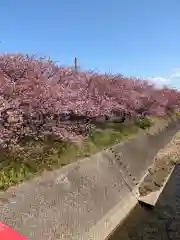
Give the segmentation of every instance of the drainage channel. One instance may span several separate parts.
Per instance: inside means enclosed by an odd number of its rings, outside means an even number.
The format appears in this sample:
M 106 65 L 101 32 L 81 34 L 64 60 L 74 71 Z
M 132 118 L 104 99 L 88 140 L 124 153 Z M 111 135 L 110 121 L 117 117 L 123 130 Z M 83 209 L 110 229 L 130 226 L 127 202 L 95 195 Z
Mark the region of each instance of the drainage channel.
M 119 227 L 109 239 L 110 240 L 154 240 L 168 240 L 172 239 L 173 240 L 180 240 L 180 164 L 175 169 L 163 191 L 155 207 L 153 208 L 149 208 L 145 206 L 138 204 L 121 226 Z

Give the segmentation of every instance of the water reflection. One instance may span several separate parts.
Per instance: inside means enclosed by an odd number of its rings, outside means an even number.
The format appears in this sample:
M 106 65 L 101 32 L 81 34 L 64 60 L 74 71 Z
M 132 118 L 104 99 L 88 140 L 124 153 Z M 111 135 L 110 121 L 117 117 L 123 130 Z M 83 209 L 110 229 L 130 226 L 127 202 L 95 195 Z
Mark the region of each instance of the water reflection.
M 137 206 L 128 218 L 124 223 L 115 233 L 109 240 L 167 240 L 171 239 L 176 240 L 176 239 L 180 240 L 180 164 L 175 169 L 164 190 L 161 196 L 154 209 L 149 209 L 145 207 L 138 205 Z

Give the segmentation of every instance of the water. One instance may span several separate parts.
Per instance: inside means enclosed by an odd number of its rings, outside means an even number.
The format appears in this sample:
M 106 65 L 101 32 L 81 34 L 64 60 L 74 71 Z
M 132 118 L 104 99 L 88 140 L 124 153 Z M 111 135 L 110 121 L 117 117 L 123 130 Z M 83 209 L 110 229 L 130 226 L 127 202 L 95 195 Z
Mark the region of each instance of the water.
M 171 240 L 169 239 L 176 240 L 180 240 L 180 164 L 175 169 L 155 207 L 155 208 L 151 209 L 144 206 L 138 204 L 123 224 L 117 229 L 113 235 L 109 240 Z

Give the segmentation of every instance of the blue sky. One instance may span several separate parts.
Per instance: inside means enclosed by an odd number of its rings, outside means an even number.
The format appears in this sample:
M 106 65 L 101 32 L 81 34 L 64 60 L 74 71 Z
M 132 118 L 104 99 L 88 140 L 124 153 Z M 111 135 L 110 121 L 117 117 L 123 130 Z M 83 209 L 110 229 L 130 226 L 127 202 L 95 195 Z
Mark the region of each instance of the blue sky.
M 134 76 L 147 78 L 155 80 L 157 83 L 180 87 L 180 0 L 92 0 L 12 0 L 0 0 L 0 20 L 1 24 L 0 39 L 0 52 L 12 52 L 35 53 L 41 56 L 49 56 L 54 60 L 60 61 L 64 65 L 72 65 L 74 56 L 78 57 L 79 63 L 82 69 L 91 69 L 103 72 L 121 73 L 128 76 Z

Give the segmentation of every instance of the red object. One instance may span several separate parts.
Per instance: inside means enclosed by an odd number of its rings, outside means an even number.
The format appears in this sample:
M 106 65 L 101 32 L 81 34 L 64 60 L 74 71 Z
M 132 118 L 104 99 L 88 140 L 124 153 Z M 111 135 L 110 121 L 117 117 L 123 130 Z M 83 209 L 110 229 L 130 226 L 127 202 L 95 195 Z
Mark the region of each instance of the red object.
M 27 240 L 26 238 L 22 236 L 18 233 L 12 229 L 8 226 L 1 222 L 0 223 L 0 240 Z

